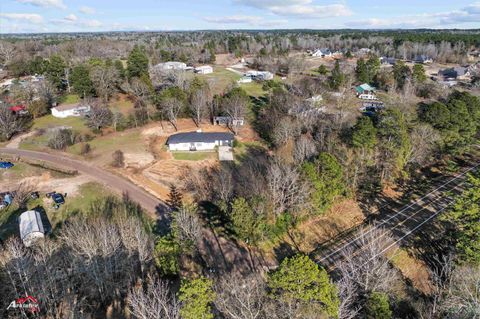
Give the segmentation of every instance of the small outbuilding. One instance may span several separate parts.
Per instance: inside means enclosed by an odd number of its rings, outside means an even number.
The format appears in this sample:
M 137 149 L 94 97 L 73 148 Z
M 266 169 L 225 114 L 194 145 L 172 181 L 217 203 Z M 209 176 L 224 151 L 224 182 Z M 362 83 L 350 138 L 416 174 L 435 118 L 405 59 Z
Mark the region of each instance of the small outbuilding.
M 213 69 L 212 66 L 208 65 L 203 65 L 205 66 L 199 66 L 194 69 L 194 72 L 198 74 L 208 74 L 213 73 Z
M 166 143 L 170 151 L 207 151 L 214 150 L 218 146 L 233 146 L 234 135 L 232 133 L 222 132 L 202 132 L 198 131 L 194 132 L 179 133 L 171 135 L 168 139 Z
M 358 98 L 366 100 L 374 100 L 376 99 L 375 92 L 375 88 L 366 83 L 365 83 L 361 85 L 360 85 L 355 88 L 356 94 Z
M 85 104 L 77 103 L 73 104 L 65 104 L 61 105 L 51 108 L 51 112 L 54 117 L 61 118 L 66 118 L 72 116 L 80 116 L 84 115 L 89 112 L 90 112 L 91 109 L 89 105 Z
M 19 226 L 20 236 L 25 246 L 28 247 L 35 243 L 38 240 L 44 237 L 45 232 L 43 223 L 41 219 L 41 216 L 39 212 L 34 210 L 30 210 L 23 213 L 19 216 Z

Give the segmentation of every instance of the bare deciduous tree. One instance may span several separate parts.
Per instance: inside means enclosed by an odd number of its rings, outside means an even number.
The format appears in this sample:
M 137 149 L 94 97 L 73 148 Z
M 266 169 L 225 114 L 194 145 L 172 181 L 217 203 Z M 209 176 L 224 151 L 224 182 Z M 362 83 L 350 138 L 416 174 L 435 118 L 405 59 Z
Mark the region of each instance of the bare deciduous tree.
M 113 118 L 113 114 L 112 112 L 109 108 L 102 106 L 97 105 L 92 107 L 88 115 L 88 118 L 86 119 L 87 125 L 93 129 L 97 129 L 98 130 L 104 127 L 109 126 L 112 124 Z
M 341 312 L 345 318 L 352 318 L 352 315 L 359 311 L 358 305 L 361 305 L 361 301 L 368 297 L 371 292 L 389 292 L 397 278 L 397 273 L 391 267 L 383 254 L 385 248 L 394 241 L 389 235 L 386 230 L 375 228 L 361 229 L 356 246 L 358 248 L 348 247 L 343 254 L 343 260 L 336 265 L 340 273 L 340 279 L 338 283 L 339 289 L 343 296 Z
M 131 313 L 136 319 L 153 319 L 157 318 L 174 319 L 180 319 L 179 309 L 180 311 L 180 306 L 177 300 L 170 290 L 166 282 L 151 278 L 149 278 L 145 288 L 139 287 L 132 289 L 128 298 L 128 302 Z
M 267 301 L 266 288 L 263 279 L 258 275 L 254 274 L 243 278 L 239 275 L 235 275 L 225 276 L 220 279 L 216 286 L 217 298 L 215 302 L 216 307 L 221 311 L 226 318 L 233 319 L 257 319 L 265 317 L 264 308 Z
M 308 188 L 304 182 L 301 179 L 300 173 L 297 167 L 288 164 L 276 159 L 271 162 L 268 169 L 267 178 L 268 191 L 274 213 L 276 215 L 286 211 L 294 212 L 299 209 L 304 208 L 308 203 L 307 199 L 309 195 Z
M 24 121 L 20 118 L 15 115 L 6 107 L 0 107 L 0 140 L 8 140 L 14 135 L 24 130 Z
M 304 135 L 301 135 L 296 141 L 293 155 L 295 160 L 297 163 L 301 163 L 305 160 L 308 159 L 317 154 L 317 150 L 314 141 L 310 138 Z
M 239 126 L 238 121 L 244 117 L 249 102 L 247 97 L 242 94 L 236 93 L 227 97 L 223 100 L 222 105 L 224 110 L 231 119 L 230 129 L 232 130 L 235 135 L 237 135 L 239 130 Z
M 5 41 L 0 41 L 0 60 L 2 64 L 9 65 L 11 61 L 15 55 L 15 46 Z
M 197 126 L 199 126 L 201 121 L 205 116 L 208 110 L 209 106 L 209 102 L 211 102 L 211 96 L 210 91 L 206 88 L 201 88 L 196 90 L 191 94 L 190 101 L 190 110 L 192 114 L 194 120 Z
M 178 99 L 174 97 L 168 97 L 163 99 L 162 99 L 160 107 L 162 112 L 168 120 L 174 127 L 176 131 L 177 129 L 177 118 L 183 107 L 183 102 Z
M 93 69 L 91 73 L 92 82 L 94 83 L 96 90 L 98 94 L 102 99 L 102 101 L 106 104 L 112 95 L 116 92 L 116 88 L 120 80 L 120 77 L 117 69 L 113 66 L 107 66 L 103 67 L 99 66 Z
M 197 249 L 198 240 L 201 238 L 201 231 L 202 227 L 201 222 L 197 214 L 196 207 L 185 205 L 173 212 L 173 226 L 177 240 L 178 240 L 180 245 L 184 246 L 187 250 L 191 250 L 196 251 Z

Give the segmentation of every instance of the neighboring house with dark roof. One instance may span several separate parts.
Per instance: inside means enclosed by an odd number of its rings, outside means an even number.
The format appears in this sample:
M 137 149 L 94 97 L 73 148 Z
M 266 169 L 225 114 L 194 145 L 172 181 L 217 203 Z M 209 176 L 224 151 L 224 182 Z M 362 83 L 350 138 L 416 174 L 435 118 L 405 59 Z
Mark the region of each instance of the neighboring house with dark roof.
M 216 146 L 233 146 L 234 135 L 232 133 L 220 132 L 198 132 L 193 132 L 179 133 L 171 135 L 168 139 L 166 143 L 170 151 L 191 151 L 214 150 Z
M 41 238 L 44 238 L 45 231 L 41 216 L 39 212 L 34 210 L 30 210 L 23 213 L 19 216 L 19 226 L 20 236 L 25 246 L 28 247 L 32 245 L 36 241 Z
M 392 57 L 381 57 L 380 60 L 381 64 L 395 65 L 396 61 L 396 59 Z
M 425 64 L 429 63 L 433 63 L 433 59 L 430 57 L 426 55 L 419 55 L 415 57 L 414 62 L 417 63 Z
M 470 74 L 470 72 L 468 68 L 464 67 L 455 67 L 453 68 L 449 68 L 442 70 L 438 71 L 438 75 L 443 78 L 444 81 L 453 80 L 457 80 L 455 79 L 461 80 L 465 80 L 469 78 Z
M 313 57 L 323 57 L 321 58 L 327 57 L 331 57 L 333 55 L 330 49 L 326 48 L 323 48 L 315 50 L 312 54 Z

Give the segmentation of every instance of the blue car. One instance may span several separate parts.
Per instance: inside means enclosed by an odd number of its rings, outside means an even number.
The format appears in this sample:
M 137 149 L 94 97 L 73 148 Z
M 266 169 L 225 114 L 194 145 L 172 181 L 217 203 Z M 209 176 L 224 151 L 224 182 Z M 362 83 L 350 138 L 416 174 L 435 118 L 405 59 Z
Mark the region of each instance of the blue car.
M 4 169 L 8 169 L 14 166 L 14 164 L 10 162 L 2 162 L 4 161 L 0 162 L 0 168 Z
M 52 198 L 55 203 L 56 204 L 60 205 L 65 203 L 64 196 L 62 194 L 56 193 L 52 195 Z

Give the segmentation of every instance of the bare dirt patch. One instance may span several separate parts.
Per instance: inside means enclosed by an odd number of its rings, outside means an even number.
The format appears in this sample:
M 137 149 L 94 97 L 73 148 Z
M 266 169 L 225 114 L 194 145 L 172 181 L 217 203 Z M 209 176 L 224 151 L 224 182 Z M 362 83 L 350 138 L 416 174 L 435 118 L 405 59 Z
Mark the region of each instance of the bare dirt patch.
M 429 274 L 428 267 L 424 262 L 411 256 L 406 250 L 402 249 L 398 249 L 392 255 L 391 253 L 389 257 L 392 262 L 395 266 L 401 273 L 404 278 L 411 282 L 413 287 L 419 291 L 427 295 L 432 292 L 432 287 Z
M 93 180 L 90 177 L 83 175 L 67 178 L 58 178 L 52 177 L 51 172 L 46 172 L 39 176 L 35 176 L 27 177 L 21 180 L 17 181 L 6 181 L 0 184 L 0 189 L 12 190 L 16 188 L 19 183 L 32 186 L 35 191 L 44 192 L 49 192 L 56 191 L 62 193 L 68 193 L 68 195 L 76 195 L 80 186 Z
M 352 200 L 346 200 L 336 204 L 328 211 L 324 215 L 313 218 L 298 226 L 296 230 L 293 233 L 293 239 L 295 240 L 295 244 L 304 252 L 310 252 L 317 248 L 319 244 L 330 239 L 347 230 L 363 222 L 365 218 L 360 208 L 356 202 Z

